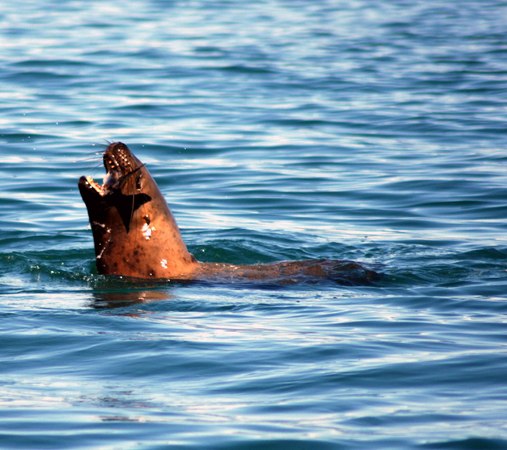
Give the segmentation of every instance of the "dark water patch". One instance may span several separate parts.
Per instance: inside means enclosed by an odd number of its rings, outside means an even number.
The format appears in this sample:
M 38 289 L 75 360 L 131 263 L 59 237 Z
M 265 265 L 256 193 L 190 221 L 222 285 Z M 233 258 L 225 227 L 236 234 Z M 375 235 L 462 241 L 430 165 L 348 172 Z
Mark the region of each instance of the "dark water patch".
M 261 75 L 277 73 L 272 70 L 268 68 L 264 67 L 257 66 L 241 65 L 229 65 L 231 66 L 219 67 L 219 70 L 227 72 L 240 74 L 251 75 Z
M 23 143 L 30 144 L 39 141 L 43 141 L 52 140 L 58 137 L 53 135 L 48 134 L 34 133 L 25 133 L 17 131 L 11 131 L 13 132 L 6 131 L 0 132 L 0 139 L 5 141 L 7 143 Z
M 419 448 L 424 449 L 429 449 L 472 450 L 478 449 L 478 448 L 486 450 L 499 450 L 504 449 L 507 444 L 507 441 L 503 439 L 491 438 L 476 438 L 472 437 L 467 439 L 459 439 L 426 444 L 421 445 Z
M 67 74 L 59 73 L 52 71 L 46 71 L 27 70 L 23 71 L 17 71 L 10 76 L 3 77 L 5 81 L 13 81 L 27 83 L 30 85 L 45 85 L 45 83 L 51 84 L 60 83 L 64 83 L 68 80 L 73 78 L 73 76 Z
M 11 67 L 20 68 L 55 68 L 70 67 L 74 68 L 85 67 L 100 67 L 100 64 L 95 64 L 89 60 L 69 59 L 62 59 L 49 58 L 45 59 L 26 59 L 14 62 L 10 64 Z
M 312 449 L 319 450 L 337 450 L 351 448 L 350 443 L 344 442 L 341 440 L 329 440 L 331 441 L 319 440 L 291 439 L 273 439 L 249 440 L 231 443 L 220 439 L 218 443 L 211 443 L 210 449 L 243 450 L 249 449 L 256 450 L 264 449 L 269 450 L 288 448 L 296 450 L 303 450 L 311 446 Z
M 30 243 L 26 245 L 26 251 L 14 251 L 0 254 L 0 262 L 4 276 L 4 280 L 8 283 L 11 277 L 9 274 L 14 274 L 25 277 L 30 276 L 36 284 L 43 286 L 45 283 L 49 287 L 51 284 L 50 280 L 59 283 L 70 283 L 75 282 L 82 283 L 90 278 L 92 266 L 90 259 L 93 255 L 93 251 L 73 250 L 68 250 L 64 252 L 57 250 L 30 250 L 31 247 L 40 248 L 42 242 L 47 247 L 50 241 L 57 246 L 62 246 L 63 239 L 48 239 L 48 236 L 41 235 L 36 239 L 30 238 Z M 16 240 L 19 246 L 20 240 Z

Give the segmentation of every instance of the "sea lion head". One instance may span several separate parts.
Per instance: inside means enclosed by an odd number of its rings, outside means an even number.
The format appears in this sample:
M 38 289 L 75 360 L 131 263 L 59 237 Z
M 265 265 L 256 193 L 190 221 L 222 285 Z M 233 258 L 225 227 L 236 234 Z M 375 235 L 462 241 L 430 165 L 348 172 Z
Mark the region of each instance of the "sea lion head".
M 109 145 L 103 155 L 103 161 L 106 172 L 102 184 L 97 183 L 91 176 L 81 177 L 78 184 L 82 198 L 87 207 L 91 224 L 96 223 L 115 222 L 120 218 L 128 234 L 130 230 L 130 225 L 136 211 L 140 206 L 152 200 L 152 197 L 146 192 L 152 192 L 157 186 L 144 165 L 130 150 L 126 145 L 120 142 L 116 142 Z
M 102 185 L 89 176 L 82 176 L 78 183 L 80 193 L 87 208 L 94 239 L 97 266 L 99 273 L 122 275 L 143 278 L 167 278 L 184 275 L 195 261 L 188 252 L 175 221 L 155 181 L 144 164 L 138 159 L 126 145 L 117 141 L 108 146 L 103 155 L 103 161 L 106 172 Z

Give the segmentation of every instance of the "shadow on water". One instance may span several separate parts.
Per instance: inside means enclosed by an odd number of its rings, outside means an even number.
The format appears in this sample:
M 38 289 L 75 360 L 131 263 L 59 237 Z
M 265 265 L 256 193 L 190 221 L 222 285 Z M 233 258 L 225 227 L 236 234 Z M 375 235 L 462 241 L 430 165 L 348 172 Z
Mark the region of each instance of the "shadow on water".
M 112 277 L 96 276 L 92 293 L 93 299 L 92 306 L 97 309 L 127 307 L 137 304 L 168 300 L 173 300 L 177 297 L 171 293 L 179 287 L 191 287 L 201 290 L 212 289 L 234 291 L 256 290 L 279 291 L 290 289 L 318 290 L 331 289 L 348 286 L 371 286 L 380 285 L 383 275 L 368 268 L 366 275 L 363 272 L 364 268 L 360 267 L 360 274 L 356 273 L 357 269 L 346 276 L 342 273 L 340 278 L 334 279 L 308 276 L 308 274 L 298 274 L 288 277 L 278 277 L 262 279 L 232 278 L 228 279 L 223 277 L 201 280 L 177 281 L 161 280 L 151 281 L 119 277 Z
M 122 288 L 95 288 L 92 292 L 92 299 L 91 306 L 96 309 L 110 309 L 128 307 L 139 304 L 155 301 L 159 301 L 170 300 L 174 298 L 168 288 L 158 288 L 146 286 L 145 287 L 132 285 L 131 287 L 126 286 Z

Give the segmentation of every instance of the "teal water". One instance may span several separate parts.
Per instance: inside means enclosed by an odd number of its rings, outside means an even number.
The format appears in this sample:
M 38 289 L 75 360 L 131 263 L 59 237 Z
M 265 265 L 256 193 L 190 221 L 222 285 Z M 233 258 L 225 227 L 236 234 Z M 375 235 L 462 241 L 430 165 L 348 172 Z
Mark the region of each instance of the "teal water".
M 346 1 L 261 0 L 256 2 L 143 0 L 136 2 L 22 0 L 0 4 L 0 448 L 5 449 L 99 448 L 104 449 L 507 449 L 507 170 L 507 45 L 507 4 L 502 0 Z M 376 265 L 385 275 L 379 284 L 367 286 L 309 285 L 274 287 L 129 282 L 104 278 L 96 274 L 91 232 L 76 183 L 80 175 L 102 176 L 101 154 L 109 140 L 126 142 L 150 169 L 173 210 L 190 250 L 201 260 L 246 263 L 313 258 L 353 259 Z

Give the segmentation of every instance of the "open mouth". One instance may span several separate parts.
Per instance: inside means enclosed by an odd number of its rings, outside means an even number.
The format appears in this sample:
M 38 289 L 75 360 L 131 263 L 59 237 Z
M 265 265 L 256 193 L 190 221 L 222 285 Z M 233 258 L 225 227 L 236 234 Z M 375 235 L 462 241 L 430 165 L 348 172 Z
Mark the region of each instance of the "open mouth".
M 120 186 L 120 182 L 121 174 L 115 171 L 113 172 L 109 172 L 105 174 L 102 185 L 96 181 L 90 176 L 85 176 L 85 184 L 90 188 L 94 189 L 99 195 L 104 196 L 110 193 L 114 190 Z
M 85 176 L 84 182 L 87 187 L 95 190 L 99 195 L 104 196 L 120 188 L 120 181 L 125 175 L 129 173 L 125 166 L 130 166 L 130 164 L 125 163 L 122 165 L 119 164 L 114 154 L 108 148 L 104 154 L 104 166 L 106 170 L 106 173 L 103 178 L 102 185 L 90 176 Z

